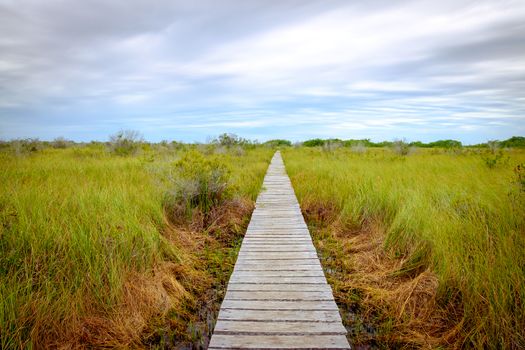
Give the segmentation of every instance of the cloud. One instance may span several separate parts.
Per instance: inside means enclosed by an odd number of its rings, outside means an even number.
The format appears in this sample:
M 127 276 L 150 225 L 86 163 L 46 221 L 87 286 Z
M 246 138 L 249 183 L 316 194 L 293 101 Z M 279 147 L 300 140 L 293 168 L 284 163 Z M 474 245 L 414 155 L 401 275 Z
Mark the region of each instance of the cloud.
M 116 128 L 138 128 L 150 139 L 204 140 L 208 135 L 228 131 L 261 138 L 284 137 L 295 139 L 319 136 L 427 139 L 456 137 L 468 143 L 525 133 L 525 3 L 521 1 L 405 1 L 395 2 L 379 1 L 355 2 L 324 0 L 267 2 L 262 0 L 228 1 L 108 1 L 34 0 L 0 1 L 0 138 L 31 137 L 51 138 L 60 135 L 82 139 L 103 139 Z

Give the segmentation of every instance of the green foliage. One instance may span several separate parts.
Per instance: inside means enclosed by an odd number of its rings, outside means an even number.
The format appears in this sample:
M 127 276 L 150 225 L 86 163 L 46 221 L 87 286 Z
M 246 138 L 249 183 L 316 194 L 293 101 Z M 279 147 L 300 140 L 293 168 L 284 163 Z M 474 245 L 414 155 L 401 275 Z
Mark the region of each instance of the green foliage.
M 391 147 L 396 146 L 396 141 L 389 141 L 373 142 L 368 139 L 350 139 L 346 140 L 334 139 L 323 139 L 317 138 L 305 141 L 302 144 L 307 147 L 320 147 L 330 141 L 337 142 L 341 142 L 346 147 L 351 147 L 360 144 L 366 147 Z M 458 149 L 463 147 L 462 143 L 457 140 L 448 139 L 444 140 L 439 140 L 426 143 L 419 141 L 414 141 L 409 143 L 410 146 L 421 148 L 431 148 L 454 149 Z M 468 147 L 489 148 L 495 143 L 497 143 L 498 147 L 509 148 L 521 148 L 525 147 L 525 137 L 515 136 L 503 141 L 490 141 L 486 143 L 470 146 Z
M 38 139 L 34 138 L 28 138 L 26 139 L 20 139 L 14 140 L 10 142 L 11 150 L 17 155 L 26 155 L 33 154 L 44 149 L 45 147 L 42 141 Z
M 367 147 L 366 143 L 359 142 L 354 144 L 351 147 L 352 152 L 359 154 L 363 154 L 367 152 Z
M 270 147 L 291 147 L 292 145 L 291 141 L 282 139 L 273 139 L 275 140 L 270 140 L 263 143 L 263 145 Z
M 110 136 L 109 143 L 109 147 L 111 152 L 116 155 L 123 156 L 127 156 L 135 154 L 140 150 L 143 143 L 143 139 L 141 135 L 138 131 L 132 130 L 121 130 L 114 134 Z
M 322 147 L 322 150 L 325 152 L 332 152 L 339 148 L 343 146 L 342 142 L 337 139 L 330 139 L 325 141 Z
M 244 146 L 249 145 L 252 143 L 248 140 L 240 137 L 234 134 L 230 133 L 224 133 L 220 135 L 219 134 L 218 138 L 212 141 L 212 144 L 217 144 L 221 146 L 227 147 L 229 148 L 235 146 Z
M 373 147 L 381 147 L 379 148 L 388 147 L 392 147 L 394 143 L 395 142 L 387 141 L 381 141 L 383 142 L 373 143 Z
M 304 141 L 302 144 L 303 146 L 308 147 L 317 147 L 322 146 L 325 144 L 325 140 L 317 138 L 316 139 L 312 139 Z
M 52 147 L 58 149 L 63 149 L 74 144 L 74 142 L 68 140 L 63 137 L 56 137 L 51 143 Z
M 507 148 L 525 148 L 525 137 L 515 136 L 503 141 L 501 141 L 501 146 Z
M 362 146 L 365 147 L 374 147 L 375 145 L 374 143 L 369 140 L 371 139 L 351 139 L 343 141 L 343 145 L 346 147 Z
M 413 146 L 423 148 L 443 148 L 447 149 L 454 148 L 460 148 L 462 147 L 462 143 L 460 141 L 448 139 L 446 140 L 440 140 L 432 142 L 426 143 L 424 143 L 420 141 L 411 142 L 410 145 Z
M 491 153 L 496 154 L 500 148 L 500 142 L 497 140 L 491 140 L 487 142 L 487 147 L 490 151 Z
M 525 137 L 518 136 L 514 136 L 510 138 L 505 140 L 499 141 L 501 140 L 491 140 L 484 143 L 469 146 L 469 147 L 478 148 L 493 148 L 495 144 L 497 148 L 503 147 L 504 148 L 525 148 Z
M 409 144 L 404 140 L 397 140 L 392 143 L 391 148 L 394 153 L 398 155 L 405 156 L 409 154 L 411 150 L 411 148 Z
M 504 155 L 503 151 L 494 149 L 495 150 L 491 150 L 491 152 L 483 154 L 482 158 L 486 166 L 491 169 L 504 164 L 508 161 L 508 158 L 505 158 Z
M 173 169 L 171 178 L 171 187 L 169 190 L 169 198 L 176 202 L 183 203 L 189 209 L 198 208 L 205 213 L 209 212 L 211 208 L 218 205 L 224 200 L 232 196 L 232 191 L 230 177 L 231 172 L 227 165 L 216 156 L 205 156 L 199 152 L 194 150 L 185 153 L 180 159 L 173 164 Z

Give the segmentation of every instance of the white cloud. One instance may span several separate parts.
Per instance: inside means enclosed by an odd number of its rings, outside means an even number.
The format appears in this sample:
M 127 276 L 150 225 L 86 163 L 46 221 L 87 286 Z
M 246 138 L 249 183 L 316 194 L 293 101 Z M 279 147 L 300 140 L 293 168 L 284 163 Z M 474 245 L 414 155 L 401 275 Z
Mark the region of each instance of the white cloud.
M 451 123 L 457 123 L 469 138 L 484 138 L 479 131 L 499 127 L 498 132 L 508 134 L 523 130 L 525 106 L 525 35 L 522 24 L 525 19 L 525 3 L 521 1 L 404 1 L 393 3 L 376 1 L 359 3 L 285 0 L 273 6 L 262 0 L 211 2 L 162 1 L 153 5 L 149 2 L 78 3 L 65 0 L 42 4 L 25 0 L 15 3 L 0 0 L 0 123 L 14 133 L 24 128 L 12 126 L 22 115 L 35 130 L 45 123 L 47 131 L 54 125 L 40 116 L 49 115 L 58 132 L 65 125 L 111 119 L 118 125 L 132 124 L 138 128 L 151 126 L 138 116 L 148 115 L 160 131 L 169 124 L 188 128 L 226 131 L 230 128 L 255 135 L 265 134 L 269 137 L 286 132 L 299 136 L 335 134 L 343 137 L 353 131 L 389 138 L 390 133 L 408 132 L 416 136 L 425 128 L 443 128 L 441 137 L 447 137 Z

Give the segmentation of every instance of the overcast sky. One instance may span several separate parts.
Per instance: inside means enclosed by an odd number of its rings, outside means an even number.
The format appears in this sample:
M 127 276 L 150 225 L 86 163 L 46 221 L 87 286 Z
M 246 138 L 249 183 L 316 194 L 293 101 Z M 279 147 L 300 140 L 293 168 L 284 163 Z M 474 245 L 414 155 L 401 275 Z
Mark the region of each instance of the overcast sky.
M 167 140 L 202 141 L 223 132 L 232 132 L 251 139 L 285 138 L 294 140 L 321 137 L 424 140 L 454 138 L 470 143 L 525 134 L 525 1 L 472 1 L 450 0 L 433 1 L 241 0 L 143 0 L 80 1 L 72 0 L 0 0 L 0 139 L 35 137 L 48 140 L 60 136 L 77 140 L 103 140 L 120 129 L 139 129 L 148 141 Z

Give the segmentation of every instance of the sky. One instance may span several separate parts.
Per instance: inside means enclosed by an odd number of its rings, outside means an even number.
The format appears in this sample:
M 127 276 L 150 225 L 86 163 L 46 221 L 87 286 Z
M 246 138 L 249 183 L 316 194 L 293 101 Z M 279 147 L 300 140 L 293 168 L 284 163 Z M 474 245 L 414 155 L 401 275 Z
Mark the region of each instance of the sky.
M 453 138 L 468 144 L 525 135 L 525 1 L 443 0 L 439 1 L 337 0 L 105 0 L 0 0 L 0 139 L 65 137 L 79 141 L 104 140 L 120 129 L 138 130 L 149 140 L 202 141 L 225 132 L 260 141 L 283 138 L 295 141 L 313 138 L 369 138 L 375 141 L 399 139 L 428 141 Z

